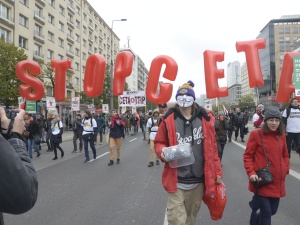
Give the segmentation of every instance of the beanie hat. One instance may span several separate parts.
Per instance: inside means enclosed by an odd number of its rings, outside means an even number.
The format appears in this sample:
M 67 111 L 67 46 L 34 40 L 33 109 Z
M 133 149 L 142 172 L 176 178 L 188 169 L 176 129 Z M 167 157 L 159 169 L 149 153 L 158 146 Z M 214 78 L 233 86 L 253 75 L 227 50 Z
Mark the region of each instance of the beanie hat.
M 32 115 L 33 120 L 36 121 L 36 115 Z
M 195 84 L 191 81 L 188 81 L 188 82 L 179 87 L 179 88 L 176 94 L 175 98 L 177 99 L 177 96 L 181 95 L 185 95 L 192 96 L 194 99 L 195 101 L 195 93 L 193 89 L 194 85 Z
M 265 112 L 264 115 L 264 122 L 269 119 L 272 118 L 277 118 L 281 120 L 281 114 L 278 108 L 276 107 L 270 106 L 272 107 L 268 107 Z
M 224 112 L 223 111 L 219 111 L 218 114 L 218 116 L 224 116 Z

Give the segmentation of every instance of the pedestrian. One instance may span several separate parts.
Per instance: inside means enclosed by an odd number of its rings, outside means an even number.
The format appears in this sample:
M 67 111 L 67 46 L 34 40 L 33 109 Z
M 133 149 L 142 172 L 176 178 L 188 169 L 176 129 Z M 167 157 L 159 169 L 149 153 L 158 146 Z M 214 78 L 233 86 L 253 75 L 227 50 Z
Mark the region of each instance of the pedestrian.
M 249 184 L 248 188 L 250 192 L 256 193 L 255 198 L 249 203 L 253 211 L 251 214 L 251 220 L 254 224 L 271 225 L 271 216 L 276 214 L 279 204 L 280 198 L 286 196 L 285 183 L 286 176 L 289 172 L 289 157 L 285 137 L 283 124 L 281 120 L 281 113 L 277 107 L 268 107 L 265 112 L 264 123 L 261 128 L 252 131 L 248 140 L 245 151 L 243 156 L 245 169 L 249 179 Z M 257 181 L 259 183 L 262 179 L 257 176 L 256 171 L 267 166 L 268 164 L 273 177 L 273 183 L 258 188 Z M 255 212 L 258 208 L 261 209 L 259 213 Z
M 235 141 L 237 141 L 237 137 L 239 136 L 239 132 L 240 134 L 241 142 L 244 142 L 244 129 L 246 124 L 247 124 L 245 120 L 244 121 L 244 116 L 240 109 L 241 108 L 236 108 L 236 113 L 234 119 L 234 127 L 236 128 L 235 135 Z
M 24 127 L 24 131 L 27 131 L 27 127 L 28 127 L 30 122 L 31 114 L 27 112 L 25 112 L 24 119 L 24 123 L 25 123 Z M 29 132 L 23 132 L 22 136 L 23 136 L 26 146 L 27 151 L 28 149 L 28 142 Z M 25 137 L 25 133 L 27 134 Z
M 228 135 L 228 141 L 231 142 L 232 140 L 232 135 L 234 127 L 233 126 L 234 118 L 234 114 L 232 109 L 230 109 L 228 113 L 228 120 L 229 124 Z
M 131 129 L 131 134 L 132 136 L 136 134 L 137 132 L 137 127 L 138 117 L 136 115 L 132 114 L 130 119 Z
M 259 104 L 256 109 L 256 112 L 254 114 L 252 119 L 254 127 L 257 128 L 258 128 L 262 127 L 264 118 L 264 105 L 260 104 Z
M 125 132 L 128 136 L 129 134 L 129 133 L 131 130 L 130 118 L 131 118 L 130 114 L 127 114 L 125 117 Z
M 21 214 L 30 210 L 36 203 L 38 192 L 38 182 L 35 170 L 27 153 L 26 145 L 22 136 L 24 129 L 24 121 L 25 111 L 21 109 L 17 110 L 16 118 L 7 118 L 4 108 L 0 107 L 0 125 L 1 129 L 0 140 L 0 169 L 1 173 L 0 180 L 0 224 L 4 225 L 3 213 L 16 214 Z M 10 119 L 14 122 L 10 123 Z
M 51 129 L 52 124 L 51 121 L 53 120 L 53 116 L 52 112 L 48 112 L 47 117 L 47 119 L 45 125 L 46 136 L 46 140 L 47 148 L 48 146 L 47 152 L 49 152 L 53 151 L 54 147 L 53 149 L 53 143 L 51 138 L 52 132 L 52 127 Z
M 73 126 L 73 145 L 74 149 L 73 149 L 72 153 L 77 153 L 77 140 L 79 140 L 79 151 L 82 152 L 83 146 L 82 135 L 83 129 L 81 115 L 79 112 L 77 115 L 76 113 L 76 118 L 73 123 L 72 128 Z
M 62 148 L 60 147 L 60 143 L 62 143 L 63 125 L 62 121 L 61 121 L 59 116 L 58 113 L 54 112 L 53 115 L 53 119 L 51 122 L 51 129 L 52 131 L 51 138 L 53 145 L 54 156 L 53 160 L 57 160 L 58 159 L 57 154 L 57 149 L 59 149 L 61 153 L 61 157 L 65 156 L 64 155 L 64 152 Z
M 97 124 L 94 118 L 93 119 L 91 113 L 89 110 L 85 110 L 84 113 L 84 118 L 82 121 L 83 128 L 82 137 L 84 145 L 85 157 L 86 158 L 84 162 L 85 163 L 89 161 L 90 161 L 88 146 L 89 143 L 93 153 L 93 158 L 96 159 L 96 149 L 94 143 L 94 135 L 97 135 Z
M 30 132 L 28 139 L 28 149 L 29 157 L 32 158 L 32 149 L 34 148 L 36 153 L 37 153 L 36 157 L 40 157 L 41 153 L 40 153 L 38 145 L 35 143 L 34 139 L 34 135 L 40 135 L 39 132 L 38 125 L 36 121 L 36 116 L 34 115 L 32 115 L 29 121 L 29 124 L 27 128 L 25 129 L 29 132 Z
M 41 138 L 41 143 L 43 139 L 42 138 L 43 130 L 45 126 L 44 118 L 41 114 L 37 114 L 36 121 L 38 125 L 38 129 L 40 138 Z M 39 143 L 38 148 L 39 146 L 39 150 L 41 150 L 41 146 Z
M 291 156 L 292 142 L 294 143 L 296 152 L 300 155 L 300 108 L 299 103 L 297 98 L 292 98 L 289 105 L 287 109 L 285 109 L 282 115 L 285 128 L 287 134 L 286 139 L 289 156 L 290 158 Z
M 97 125 L 99 135 L 100 141 L 99 139 L 99 144 L 102 145 L 103 139 L 103 135 L 105 128 L 105 120 L 102 114 L 103 113 L 99 113 L 97 117 L 95 118 Z M 95 141 L 97 144 L 97 135 L 98 137 L 97 133 L 95 137 Z
M 218 155 L 221 161 L 222 159 L 224 148 L 227 141 L 227 131 L 229 128 L 229 124 L 227 119 L 222 111 L 220 111 L 216 120 L 215 119 L 215 124 L 216 138 L 218 150 Z
M 189 81 L 181 86 L 180 86 L 176 94 L 176 98 L 177 104 L 167 111 L 157 131 L 154 143 L 155 150 L 157 155 L 165 164 L 162 175 L 162 183 L 165 189 L 168 193 L 167 214 L 168 224 L 171 225 L 185 224 L 192 225 L 196 224 L 196 218 L 199 211 L 203 195 L 213 192 L 215 193 L 216 183 L 221 183 L 222 172 L 215 139 L 214 118 L 211 114 L 207 114 L 205 109 L 199 106 L 195 101 L 194 85 L 193 81 Z M 162 148 L 179 145 L 177 144 L 190 144 L 196 161 L 190 165 L 174 168 L 170 167 Z
M 122 139 L 124 136 L 125 135 L 124 132 L 125 123 L 119 116 L 116 109 L 113 109 L 111 112 L 111 117 L 109 123 L 108 123 L 110 128 L 109 137 L 110 156 L 110 160 L 108 164 L 108 166 L 110 166 L 114 164 L 114 149 L 116 145 L 117 151 L 117 159 L 116 164 L 119 164 L 120 162 L 121 151 Z
M 154 110 L 154 111 L 151 118 L 148 119 L 146 126 L 146 141 L 150 141 L 150 160 L 148 166 L 149 167 L 153 167 L 154 165 L 155 152 L 154 147 L 154 141 L 158 128 L 160 121 L 160 115 L 158 110 Z M 160 165 L 159 157 L 156 156 L 156 165 Z
M 140 127 L 142 131 L 143 135 L 143 140 L 146 140 L 146 122 L 147 122 L 145 118 L 145 115 L 142 113 L 141 112 L 140 119 Z

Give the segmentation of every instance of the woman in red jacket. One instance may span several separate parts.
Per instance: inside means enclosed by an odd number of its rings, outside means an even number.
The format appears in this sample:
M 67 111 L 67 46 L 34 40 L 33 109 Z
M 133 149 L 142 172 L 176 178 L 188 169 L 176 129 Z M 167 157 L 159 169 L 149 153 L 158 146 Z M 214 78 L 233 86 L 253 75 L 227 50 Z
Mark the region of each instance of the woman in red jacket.
M 284 197 L 286 195 L 285 186 L 285 180 L 286 176 L 289 172 L 289 158 L 281 116 L 279 109 L 275 107 L 269 107 L 266 111 L 262 128 L 252 131 L 249 138 L 244 155 L 244 166 L 249 178 L 249 190 L 252 192 L 256 192 L 255 182 L 260 180 L 255 171 L 262 168 L 266 167 L 267 163 L 266 160 L 270 161 L 270 169 L 273 176 L 274 182 L 265 186 L 258 188 L 258 195 L 256 195 L 256 201 L 259 205 L 260 212 L 258 217 L 261 225 L 271 225 L 271 216 L 276 214 L 279 204 L 280 197 Z M 268 158 L 265 157 L 264 149 Z M 253 219 L 253 215 L 251 219 Z

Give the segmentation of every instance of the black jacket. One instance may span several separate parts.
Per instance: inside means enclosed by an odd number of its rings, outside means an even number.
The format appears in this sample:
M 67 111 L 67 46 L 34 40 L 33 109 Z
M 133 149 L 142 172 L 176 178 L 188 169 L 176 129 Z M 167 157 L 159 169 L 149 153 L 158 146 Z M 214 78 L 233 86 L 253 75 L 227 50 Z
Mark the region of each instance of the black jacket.
M 0 225 L 3 225 L 3 217 L 2 213 L 17 214 L 21 214 L 26 212 L 31 209 L 34 205 L 37 199 L 38 189 L 38 183 L 35 170 L 31 162 L 26 150 L 26 144 L 20 139 L 23 138 L 19 135 L 11 139 L 7 140 L 0 134 L 0 204 Z

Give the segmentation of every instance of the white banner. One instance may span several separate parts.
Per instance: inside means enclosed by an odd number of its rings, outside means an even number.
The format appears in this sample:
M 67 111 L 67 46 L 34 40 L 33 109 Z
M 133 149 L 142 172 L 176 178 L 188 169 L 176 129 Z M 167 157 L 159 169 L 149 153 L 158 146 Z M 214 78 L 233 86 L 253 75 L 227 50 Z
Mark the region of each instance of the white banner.
M 95 109 L 94 104 L 90 104 L 89 103 L 88 108 L 91 113 L 95 113 Z
M 145 91 L 127 91 L 122 94 L 124 95 L 121 95 L 118 97 L 119 101 L 119 106 L 121 107 L 125 107 L 130 106 L 130 107 L 134 106 L 141 107 L 145 107 L 146 105 L 146 100 Z
M 71 110 L 74 111 L 80 111 L 80 97 L 72 97 Z
M 102 104 L 102 112 L 105 113 L 109 113 L 109 108 L 108 104 Z
M 55 97 L 47 97 L 46 100 L 46 105 L 47 109 L 51 109 L 56 107 L 56 102 L 54 98 Z

